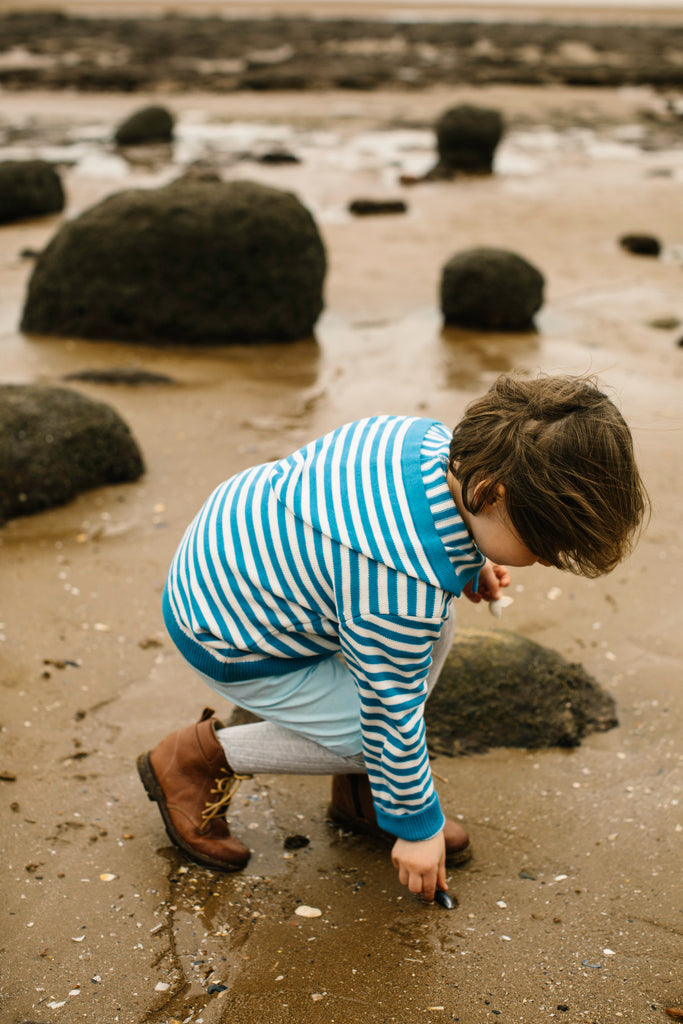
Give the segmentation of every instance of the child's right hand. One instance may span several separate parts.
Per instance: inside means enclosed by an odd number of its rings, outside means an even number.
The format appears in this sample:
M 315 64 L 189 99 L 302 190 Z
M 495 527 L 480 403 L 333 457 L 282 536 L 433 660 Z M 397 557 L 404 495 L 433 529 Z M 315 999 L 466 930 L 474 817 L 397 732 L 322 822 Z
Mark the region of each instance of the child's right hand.
M 468 599 L 474 603 L 478 603 L 482 600 L 491 601 L 498 599 L 502 596 L 502 589 L 510 584 L 510 574 L 506 567 L 491 562 L 487 560 L 486 564 L 480 569 L 477 592 L 473 591 L 472 580 L 465 585 L 463 592 Z
M 417 895 L 423 895 L 428 902 L 433 900 L 437 886 L 443 890 L 447 890 L 445 862 L 445 844 L 442 830 L 434 837 L 421 841 L 410 841 L 398 838 L 392 849 L 392 862 L 397 869 L 400 883 L 408 887 L 411 892 Z

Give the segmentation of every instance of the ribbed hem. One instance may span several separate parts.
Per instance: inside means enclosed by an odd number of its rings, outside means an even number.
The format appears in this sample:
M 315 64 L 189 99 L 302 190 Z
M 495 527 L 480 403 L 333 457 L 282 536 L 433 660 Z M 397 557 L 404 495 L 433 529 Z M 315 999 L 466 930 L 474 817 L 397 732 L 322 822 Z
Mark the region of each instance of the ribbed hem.
M 201 673 L 218 682 L 225 683 L 236 682 L 276 675 L 281 675 L 307 668 L 334 655 L 324 654 L 299 658 L 264 658 L 254 661 L 221 661 L 207 648 L 194 638 L 190 637 L 181 629 L 172 610 L 166 585 L 163 593 L 162 609 L 165 625 L 171 639 L 181 654 L 190 665 Z
M 396 815 L 389 815 L 376 806 L 376 817 L 380 827 L 399 838 L 411 841 L 418 841 L 430 839 L 442 829 L 445 823 L 445 817 L 441 809 L 438 797 L 435 793 L 430 803 L 414 814 Z

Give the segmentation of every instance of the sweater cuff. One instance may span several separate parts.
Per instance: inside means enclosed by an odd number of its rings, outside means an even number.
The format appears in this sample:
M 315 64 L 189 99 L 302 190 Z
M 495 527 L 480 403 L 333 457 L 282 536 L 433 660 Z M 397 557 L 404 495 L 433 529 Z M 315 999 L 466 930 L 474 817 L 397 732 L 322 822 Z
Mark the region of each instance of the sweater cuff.
M 435 793 L 430 803 L 415 813 L 400 815 L 391 815 L 386 813 L 380 808 L 376 807 L 377 821 L 381 828 L 395 836 L 410 841 L 421 841 L 431 838 L 441 830 L 445 823 L 445 817 L 441 809 L 437 793 Z

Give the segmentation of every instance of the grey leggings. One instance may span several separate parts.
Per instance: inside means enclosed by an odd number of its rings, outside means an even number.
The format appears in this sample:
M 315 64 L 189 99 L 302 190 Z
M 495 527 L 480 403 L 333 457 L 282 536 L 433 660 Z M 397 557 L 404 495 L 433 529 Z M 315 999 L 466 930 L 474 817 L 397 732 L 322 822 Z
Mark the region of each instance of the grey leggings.
M 232 769 L 239 774 L 341 774 L 366 772 L 362 753 L 342 753 L 303 734 L 286 714 L 287 708 L 282 713 L 288 722 L 287 727 L 272 719 L 278 714 L 268 707 L 266 714 L 272 720 L 219 729 L 217 734 Z M 429 694 L 436 683 L 452 643 L 455 629 L 455 615 L 452 607 L 450 615 L 443 625 L 439 639 L 434 645 L 431 665 L 426 679 Z M 343 666 L 351 688 L 348 692 L 349 703 L 356 690 L 350 672 Z M 230 687 L 220 687 L 207 680 L 217 691 L 230 700 Z M 251 705 L 250 709 L 260 715 L 264 708 Z M 237 702 L 249 708 L 248 698 Z M 297 695 L 300 707 L 302 694 L 300 690 Z

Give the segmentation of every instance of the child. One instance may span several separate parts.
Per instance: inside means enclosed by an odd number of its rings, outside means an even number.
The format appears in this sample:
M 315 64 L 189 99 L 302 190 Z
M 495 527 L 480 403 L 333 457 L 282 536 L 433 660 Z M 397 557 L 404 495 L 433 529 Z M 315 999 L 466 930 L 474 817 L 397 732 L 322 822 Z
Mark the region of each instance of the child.
M 379 416 L 346 425 L 281 460 L 247 469 L 217 487 L 188 528 L 172 563 L 162 604 L 167 628 L 182 655 L 218 695 L 257 714 L 264 721 L 225 729 L 208 708 L 198 723 L 173 733 L 137 761 L 149 797 L 158 803 L 170 838 L 196 862 L 223 871 L 245 866 L 250 852 L 230 831 L 224 816 L 239 779 L 259 772 L 333 774 L 331 816 L 345 826 L 389 838 L 400 882 L 430 902 L 437 888 L 446 889 L 445 859 L 467 857 L 469 839 L 462 827 L 444 818 L 432 780 L 425 737 L 424 704 L 448 653 L 454 630 L 453 598 L 464 594 L 474 602 L 497 599 L 511 580 L 505 566 L 550 565 L 592 578 L 609 571 L 627 554 L 648 503 L 634 460 L 631 433 L 617 409 L 589 378 L 550 376 L 530 380 L 506 374 L 470 406 L 452 434 L 438 421 L 398 416 Z

